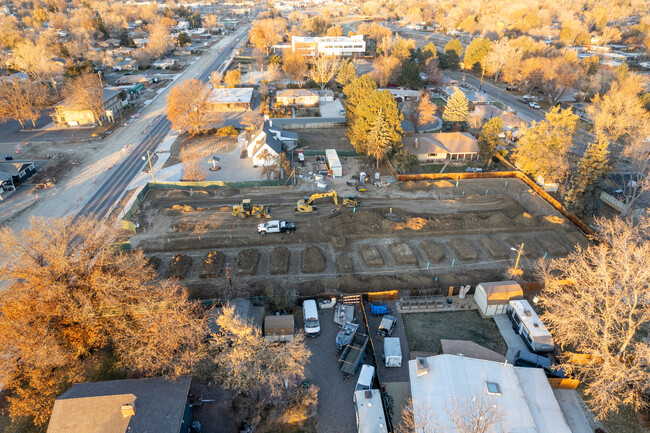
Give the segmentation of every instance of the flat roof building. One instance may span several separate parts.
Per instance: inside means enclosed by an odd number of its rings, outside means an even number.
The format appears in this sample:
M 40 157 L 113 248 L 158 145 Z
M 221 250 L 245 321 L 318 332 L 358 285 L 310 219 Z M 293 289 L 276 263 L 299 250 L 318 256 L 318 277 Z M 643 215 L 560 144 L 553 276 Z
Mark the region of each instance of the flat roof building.
M 213 89 L 208 97 L 207 101 L 215 111 L 228 110 L 247 110 L 251 108 L 253 97 L 253 93 L 254 89 L 251 87 L 244 87 L 242 88 L 217 88 Z
M 291 46 L 293 51 L 297 51 L 308 56 L 313 56 L 321 54 L 336 56 L 351 56 L 364 54 L 366 50 L 366 43 L 363 38 L 363 35 L 354 35 L 350 37 L 339 36 L 335 37 L 314 37 L 292 36 Z

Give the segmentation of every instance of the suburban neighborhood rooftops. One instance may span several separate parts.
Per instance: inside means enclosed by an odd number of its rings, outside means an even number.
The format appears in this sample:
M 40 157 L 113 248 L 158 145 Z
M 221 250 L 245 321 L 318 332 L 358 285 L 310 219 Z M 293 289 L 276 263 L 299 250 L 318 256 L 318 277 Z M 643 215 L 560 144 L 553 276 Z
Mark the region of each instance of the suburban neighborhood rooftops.
M 443 132 L 439 133 L 421 134 L 404 137 L 403 141 L 404 149 L 409 152 L 418 154 L 427 153 L 449 153 L 453 154 L 472 153 L 478 153 L 478 143 L 476 139 L 468 133 L 460 132 Z
M 253 96 L 253 87 L 244 87 L 242 88 L 216 88 L 212 90 L 207 100 L 209 103 L 216 104 L 250 103 Z
M 191 381 L 191 377 L 187 376 L 172 380 L 161 378 L 135 379 L 75 384 L 55 401 L 47 433 L 152 433 L 176 433 L 180 431 Z M 122 405 L 135 402 L 135 414 L 128 416 L 122 414 Z
M 276 98 L 296 98 L 314 96 L 319 96 L 316 92 L 306 89 L 287 89 L 277 93 Z
M 451 399 L 472 405 L 480 398 L 496 406 L 504 415 L 501 421 L 495 426 L 495 430 L 522 433 L 570 433 L 571 431 L 564 417 L 543 370 L 514 366 L 500 362 L 496 362 L 462 356 L 445 354 L 426 358 L 427 373 L 418 375 L 417 360 L 409 360 L 409 372 L 413 405 L 425 405 L 436 411 L 435 418 L 442 431 L 453 431 L 455 428 L 449 416 L 444 409 Z

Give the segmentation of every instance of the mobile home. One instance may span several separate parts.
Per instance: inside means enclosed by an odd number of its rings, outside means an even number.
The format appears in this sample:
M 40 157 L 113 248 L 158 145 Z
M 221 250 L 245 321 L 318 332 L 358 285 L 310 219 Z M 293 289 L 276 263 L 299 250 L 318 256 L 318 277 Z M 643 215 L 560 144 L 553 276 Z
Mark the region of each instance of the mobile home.
M 525 300 L 510 300 L 508 306 L 507 315 L 512 323 L 513 328 L 522 338 L 528 347 L 534 352 L 551 352 L 555 349 L 551 334 L 527 301 Z

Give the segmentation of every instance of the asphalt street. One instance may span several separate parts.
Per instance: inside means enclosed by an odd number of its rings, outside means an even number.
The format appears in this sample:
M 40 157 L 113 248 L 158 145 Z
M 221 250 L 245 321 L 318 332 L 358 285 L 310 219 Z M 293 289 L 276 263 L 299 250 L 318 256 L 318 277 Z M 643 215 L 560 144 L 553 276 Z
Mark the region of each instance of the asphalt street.
M 111 169 L 111 174 L 78 213 L 77 216 L 94 216 L 100 218 L 104 217 L 108 212 L 110 208 L 120 197 L 131 181 L 143 168 L 147 161 L 147 151 L 153 152 L 169 132 L 171 128 L 171 122 L 163 114 L 153 124 L 149 125 L 148 132 L 136 146 L 125 160 Z M 208 82 L 211 72 L 221 67 L 237 44 L 246 37 L 249 25 L 242 33 L 223 49 L 219 55 L 209 65 L 202 73 L 198 74 L 196 78 L 204 82 Z

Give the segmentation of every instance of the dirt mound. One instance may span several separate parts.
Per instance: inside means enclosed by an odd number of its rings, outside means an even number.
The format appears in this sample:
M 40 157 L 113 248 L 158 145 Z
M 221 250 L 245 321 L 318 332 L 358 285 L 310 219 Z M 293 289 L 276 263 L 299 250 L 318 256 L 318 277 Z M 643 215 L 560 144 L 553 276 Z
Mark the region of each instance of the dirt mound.
M 255 275 L 256 273 L 259 256 L 260 255 L 258 250 L 249 248 L 249 249 L 240 250 L 236 257 L 236 261 L 240 274 L 249 275 Z
M 432 263 L 439 263 L 444 259 L 445 255 L 443 249 L 435 242 L 430 240 L 426 240 L 421 243 L 421 247 L 428 257 Z
M 523 212 L 523 213 L 518 215 L 513 218 L 512 219 L 513 222 L 515 226 L 531 226 L 536 224 L 537 223 L 536 218 L 527 212 Z
M 196 210 L 194 207 L 187 205 L 182 205 L 176 204 L 171 207 L 171 210 L 178 211 L 180 211 L 182 213 L 190 213 L 195 211 Z
M 329 219 L 332 235 L 339 236 L 362 235 L 366 233 L 371 233 L 379 231 L 390 223 L 384 219 L 380 213 L 373 211 L 359 211 L 355 213 L 345 213 L 339 214 Z
M 343 274 L 351 273 L 353 270 L 351 258 L 346 254 L 339 254 L 336 258 L 336 265 L 339 272 Z
M 220 189 L 215 191 L 219 196 L 227 198 L 230 197 L 240 194 L 240 190 L 239 189 L 231 188 L 223 188 L 225 189 Z
M 285 274 L 288 272 L 289 260 L 290 256 L 290 252 L 288 248 L 283 246 L 273 248 L 270 259 L 270 272 L 272 275 Z
M 384 261 L 376 247 L 372 245 L 364 245 L 360 246 L 358 251 L 366 265 L 372 267 L 379 267 L 384 265 Z
M 513 220 L 500 212 L 496 212 L 491 214 L 484 220 L 483 224 L 489 228 L 493 228 L 494 229 L 498 228 L 502 229 L 503 228 L 511 228 L 513 224 Z
M 565 223 L 565 219 L 561 217 L 553 215 L 546 215 L 542 218 L 547 222 L 552 224 L 556 224 L 560 225 Z
M 325 259 L 323 254 L 320 248 L 315 246 L 309 246 L 302 252 L 301 268 L 303 273 L 316 273 L 324 271 L 325 267 Z
M 549 234 L 542 234 L 535 236 L 535 240 L 544 248 L 545 252 L 547 252 L 551 255 L 556 256 L 561 255 L 565 255 L 567 252 L 566 248 L 562 245 L 560 243 L 553 235 Z
M 478 255 L 470 243 L 466 239 L 460 238 L 455 238 L 450 243 L 451 247 L 455 250 L 456 254 L 460 260 L 467 261 L 474 261 L 478 259 Z
M 440 216 L 430 219 L 428 225 L 432 231 L 441 231 L 448 232 L 454 230 L 456 230 L 463 225 L 462 219 L 446 215 L 444 216 Z
M 504 259 L 508 257 L 508 250 L 498 239 L 486 238 L 480 238 L 479 242 L 492 258 L 499 259 Z
M 396 260 L 397 264 L 402 265 L 413 265 L 417 264 L 417 260 L 411 248 L 407 244 L 401 243 L 392 243 L 388 248 L 390 252 Z
M 160 257 L 156 256 L 145 257 L 149 266 L 153 268 L 153 270 L 157 271 L 161 265 L 161 261 Z
M 211 251 L 206 254 L 204 258 L 202 270 L 200 274 L 200 278 L 212 278 L 221 276 L 223 267 L 225 262 L 225 257 L 223 253 L 219 251 Z
M 166 197 L 171 198 L 182 198 L 189 197 L 190 195 L 189 191 L 183 190 L 170 190 L 167 194 L 166 192 Z
M 426 190 L 430 190 L 433 183 L 428 181 L 408 181 L 399 183 L 399 189 L 405 191 L 410 192 Z
M 428 224 L 429 220 L 424 218 L 418 217 L 410 217 L 404 222 L 395 224 L 394 229 L 397 230 L 401 230 L 408 229 L 412 230 L 417 231 L 421 230 Z
M 192 263 L 191 257 L 181 254 L 177 254 L 173 256 L 166 274 L 166 278 L 184 279 Z

